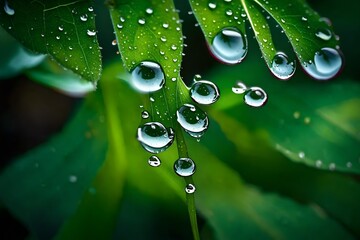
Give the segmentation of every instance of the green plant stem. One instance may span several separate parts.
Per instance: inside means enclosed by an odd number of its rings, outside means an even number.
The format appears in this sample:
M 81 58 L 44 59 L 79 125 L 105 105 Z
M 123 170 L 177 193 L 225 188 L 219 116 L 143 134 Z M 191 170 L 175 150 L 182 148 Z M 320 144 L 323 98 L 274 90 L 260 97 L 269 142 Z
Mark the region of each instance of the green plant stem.
M 190 194 L 186 194 L 186 197 L 188 210 L 190 221 L 191 226 L 194 239 L 195 240 L 200 240 L 199 230 L 198 229 L 197 218 L 195 200 L 194 193 Z M 175 132 L 177 144 L 178 149 L 179 157 L 189 157 L 187 149 L 182 130 L 176 122 L 175 126 L 177 126 Z M 192 176 L 188 176 L 190 177 L 184 177 L 184 178 L 186 185 L 191 184 L 195 185 Z

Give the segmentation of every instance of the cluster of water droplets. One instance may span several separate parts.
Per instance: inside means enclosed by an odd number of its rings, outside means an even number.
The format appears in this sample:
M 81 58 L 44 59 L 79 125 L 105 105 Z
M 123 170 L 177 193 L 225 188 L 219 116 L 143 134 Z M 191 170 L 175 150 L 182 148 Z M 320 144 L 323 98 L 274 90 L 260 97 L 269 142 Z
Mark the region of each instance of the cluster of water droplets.
M 262 88 L 254 86 L 249 88 L 243 83 L 239 81 L 232 88 L 233 93 L 238 94 L 244 94 L 243 96 L 244 102 L 248 105 L 252 107 L 260 107 L 265 105 L 267 101 L 268 97 L 267 94 Z

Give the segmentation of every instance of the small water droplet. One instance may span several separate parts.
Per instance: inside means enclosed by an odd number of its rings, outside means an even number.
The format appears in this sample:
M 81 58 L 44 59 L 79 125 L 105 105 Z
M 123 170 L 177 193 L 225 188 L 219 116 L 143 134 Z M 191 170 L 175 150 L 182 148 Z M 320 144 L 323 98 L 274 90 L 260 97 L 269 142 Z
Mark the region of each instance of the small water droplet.
M 169 24 L 165 23 L 162 24 L 163 28 L 167 29 L 169 26 Z
M 77 176 L 73 175 L 70 175 L 69 178 L 69 182 L 73 183 L 77 182 L 78 178 L 77 180 Z
M 278 78 L 284 80 L 289 79 L 294 73 L 296 68 L 295 61 L 294 62 L 290 62 L 288 59 L 287 55 L 281 52 L 277 52 L 272 61 L 271 67 L 270 69 L 273 74 Z
M 231 9 L 229 9 L 225 11 L 225 13 L 228 17 L 229 16 L 233 15 L 233 13 Z
M 302 17 L 301 20 L 305 22 L 308 20 L 306 17 Z
M 172 45 L 171 48 L 172 50 L 176 50 L 177 48 L 177 46 L 176 45 Z
M 174 169 L 176 173 L 177 174 L 182 177 L 186 177 L 191 176 L 193 175 L 196 169 L 196 166 L 192 159 L 188 158 L 180 158 L 174 162 Z
M 185 192 L 189 194 L 193 194 L 196 190 L 195 186 L 192 184 L 188 184 L 185 188 Z
M 147 14 L 151 15 L 153 13 L 153 9 L 151 8 L 147 8 L 146 11 Z
M 150 116 L 148 111 L 144 110 L 143 112 L 142 110 L 141 117 L 144 119 L 150 118 L 148 117 Z
M 207 114 L 200 109 L 190 104 L 185 104 L 179 108 L 176 113 L 177 115 L 177 120 L 179 123 L 190 136 L 197 138 L 199 138 L 204 134 L 208 127 L 208 119 Z
M 140 25 L 144 25 L 146 21 L 145 20 L 144 18 L 140 18 L 142 19 L 138 19 L 138 22 Z
M 238 31 L 237 29 L 233 28 L 225 28 L 218 33 L 214 38 L 210 47 L 212 54 L 219 60 L 227 64 L 235 64 L 239 63 L 243 60 L 246 55 L 247 51 L 247 41 L 243 34 Z
M 328 29 L 324 28 L 319 28 L 316 32 L 315 34 L 316 36 L 317 37 L 325 41 L 326 41 L 330 40 L 332 36 L 332 32 Z
M 167 130 L 164 126 L 164 125 L 158 122 L 150 122 L 145 124 L 138 128 L 137 133 L 137 138 L 143 148 L 149 152 L 154 153 L 159 153 L 165 151 L 172 143 L 174 139 L 174 134 L 172 130 L 171 129 Z
M 165 77 L 160 65 L 156 63 L 148 61 L 144 61 L 134 68 L 134 69 L 131 73 L 131 82 L 134 87 L 138 90 L 142 92 L 153 92 L 157 91 L 161 89 L 165 82 Z
M 232 92 L 236 94 L 241 94 L 245 93 L 245 92 L 247 89 L 246 85 L 243 82 L 239 81 L 232 87 Z
M 88 10 L 89 12 L 93 12 L 94 8 L 93 10 L 93 7 L 89 7 Z
M 96 35 L 96 31 L 90 30 L 88 28 L 87 33 L 87 35 L 90 36 L 95 36 Z
M 119 24 L 117 24 L 117 28 L 120 29 L 124 28 L 123 27 L 123 25 Z
M 148 160 L 148 164 L 153 167 L 157 167 L 161 165 L 161 161 L 157 156 L 153 155 L 154 156 L 150 156 Z
M 9 6 L 8 2 L 9 1 L 5 0 L 4 10 L 6 14 L 10 15 L 11 16 L 15 14 L 15 10 Z
M 305 153 L 303 152 L 299 152 L 298 157 L 299 155 L 299 158 L 303 159 L 305 157 Z
M 220 96 L 218 88 L 215 84 L 209 81 L 203 80 L 201 80 L 194 83 L 193 83 L 190 89 L 190 97 L 197 103 L 207 105 L 215 103 L 219 98 Z
M 63 31 L 64 30 L 63 26 L 59 26 L 58 29 L 59 31 Z
M 87 14 L 82 15 L 80 16 L 80 20 L 85 22 L 86 20 L 87 22 L 88 18 Z
M 267 101 L 267 97 L 268 98 L 266 93 L 262 88 L 256 87 L 251 87 L 247 90 L 246 91 L 244 97 L 244 102 L 248 105 L 252 107 L 260 107 L 264 105 Z
M 334 163 L 330 163 L 329 166 L 329 170 L 333 171 L 334 170 L 336 169 L 336 164 Z
M 120 17 L 120 21 L 123 22 L 125 22 L 125 18 L 124 17 Z
M 302 63 L 304 70 L 311 76 L 316 79 L 321 80 L 327 80 L 335 76 L 341 69 L 343 62 L 342 58 L 339 52 L 336 50 L 332 48 L 323 48 L 318 52 L 316 52 L 313 61 L 310 60 L 309 62 Z
M 208 5 L 209 9 L 213 10 L 216 9 L 216 3 L 212 2 L 209 2 Z
M 118 42 L 114 39 L 112 42 L 112 44 L 114 47 L 117 43 Z
M 320 168 L 322 165 L 322 161 L 320 160 L 316 160 L 315 165 L 316 167 Z

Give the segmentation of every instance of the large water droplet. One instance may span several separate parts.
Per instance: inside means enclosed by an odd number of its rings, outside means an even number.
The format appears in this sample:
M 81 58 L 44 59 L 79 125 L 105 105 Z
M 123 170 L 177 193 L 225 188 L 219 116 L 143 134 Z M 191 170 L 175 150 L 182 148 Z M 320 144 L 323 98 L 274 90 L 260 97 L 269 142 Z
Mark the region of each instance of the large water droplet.
M 200 104 L 204 104 L 207 105 L 211 104 L 215 102 L 219 99 L 220 96 L 218 88 L 215 84 L 209 81 L 203 80 L 201 80 L 196 82 L 191 86 L 190 93 L 191 98 L 196 102 Z
M 289 79 L 294 73 L 296 68 L 295 66 L 295 62 L 290 62 L 288 59 L 287 55 L 281 52 L 278 52 L 274 57 L 272 61 L 271 67 L 270 69 L 273 74 L 278 78 L 284 80 Z
M 245 93 L 245 92 L 247 89 L 246 85 L 242 82 L 238 81 L 232 88 L 232 92 L 236 94 L 241 94 Z
M 153 167 L 157 167 L 161 165 L 161 161 L 158 157 L 153 155 L 154 156 L 150 156 L 148 160 L 148 164 Z
M 252 107 L 259 107 L 263 106 L 266 102 L 267 100 L 267 96 L 266 92 L 262 89 L 258 87 L 251 87 L 246 91 L 244 96 L 244 100 L 246 104 Z
M 148 61 L 144 61 L 134 68 L 134 69 L 131 73 L 131 82 L 134 87 L 138 90 L 142 92 L 153 92 L 161 89 L 165 82 L 165 77 L 163 71 L 160 66 L 159 64 L 152 62 Z
M 192 159 L 188 158 L 180 158 L 174 162 L 174 169 L 177 175 L 178 174 L 180 176 L 185 177 L 193 175 L 196 169 L 195 163 L 194 163 Z
M 343 62 L 342 58 L 339 52 L 336 50 L 332 48 L 323 48 L 318 52 L 316 52 L 314 57 L 314 61 L 309 62 L 307 63 L 303 63 L 304 70 L 311 76 L 316 79 L 321 80 L 327 80 L 335 76 L 341 69 Z
M 192 184 L 188 184 L 185 188 L 185 192 L 189 194 L 191 194 L 195 192 L 196 190 L 195 186 Z
M 6 14 L 7 14 L 11 16 L 15 14 L 15 10 L 9 6 L 8 1 L 5 0 L 4 10 Z
M 208 119 L 207 114 L 200 109 L 195 107 L 194 105 L 189 104 L 185 104 L 177 110 L 177 120 L 179 123 L 190 136 L 197 138 L 201 137 L 204 134 L 208 127 Z
M 161 123 L 157 122 L 150 122 L 150 123 L 143 124 L 145 125 L 139 127 L 137 131 L 137 138 L 139 142 L 140 142 L 144 149 L 152 153 L 159 153 L 166 150 L 172 143 L 174 139 L 174 134 L 172 130 L 171 129 L 167 130 Z
M 246 55 L 247 51 L 247 41 L 243 34 L 238 31 L 237 29 L 233 28 L 225 28 L 218 33 L 214 38 L 212 43 L 210 49 L 213 55 L 219 60 L 227 64 L 233 64 L 240 63 Z
M 315 35 L 319 38 L 325 41 L 326 41 L 330 40 L 332 36 L 332 32 L 328 29 L 324 28 L 320 28 L 316 31 Z

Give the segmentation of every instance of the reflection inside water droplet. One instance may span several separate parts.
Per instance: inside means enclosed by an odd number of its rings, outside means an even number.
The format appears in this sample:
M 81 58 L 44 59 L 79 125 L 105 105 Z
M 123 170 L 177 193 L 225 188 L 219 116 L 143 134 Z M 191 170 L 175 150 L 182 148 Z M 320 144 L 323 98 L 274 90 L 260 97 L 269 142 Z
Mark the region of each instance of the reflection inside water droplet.
M 153 155 L 154 156 L 150 156 L 148 160 L 148 164 L 153 167 L 157 167 L 161 165 L 161 161 L 157 156 Z
M 185 104 L 176 112 L 177 116 L 177 120 L 178 122 L 190 136 L 197 138 L 199 138 L 204 134 L 208 127 L 208 119 L 207 114 L 200 109 L 190 104 Z
M 343 62 L 342 58 L 339 52 L 336 50 L 332 48 L 322 48 L 321 50 L 315 53 L 314 60 L 310 62 L 311 61 L 303 63 L 302 63 L 304 70 L 311 76 L 316 79 L 321 80 L 327 80 L 333 77 L 341 70 Z
M 246 55 L 247 51 L 247 41 L 243 34 L 234 28 L 225 28 L 218 33 L 214 38 L 210 47 L 212 54 L 219 60 L 227 64 L 233 64 L 240 63 Z
M 252 107 L 260 107 L 264 105 L 267 101 L 267 95 L 265 91 L 261 88 L 257 87 L 252 87 L 247 90 L 246 91 L 244 97 L 244 102 L 248 105 Z
M 196 102 L 200 104 L 208 105 L 214 103 L 218 100 L 220 96 L 218 88 L 215 84 L 209 81 L 204 80 L 200 80 L 192 84 L 190 91 L 190 97 Z
M 138 140 L 145 150 L 152 153 L 159 153 L 166 150 L 172 143 L 174 139 L 174 133 L 171 129 L 167 130 L 161 123 L 157 122 L 150 122 L 150 123 L 143 124 L 145 125 L 139 127 L 137 131 L 137 138 Z
M 144 61 L 134 68 L 134 69 L 131 73 L 131 84 L 138 90 L 142 92 L 154 92 L 160 90 L 165 83 L 165 77 L 163 71 L 160 66 L 159 64 L 152 62 L 148 61 Z
M 174 169 L 177 175 L 178 174 L 180 176 L 185 177 L 193 175 L 196 169 L 195 163 L 194 163 L 192 159 L 188 158 L 180 158 L 174 162 Z
M 288 59 L 287 55 L 281 52 L 278 52 L 274 57 L 272 61 L 270 70 L 276 77 L 280 79 L 285 80 L 289 79 L 294 73 L 296 68 L 295 67 L 295 61 L 291 62 Z

